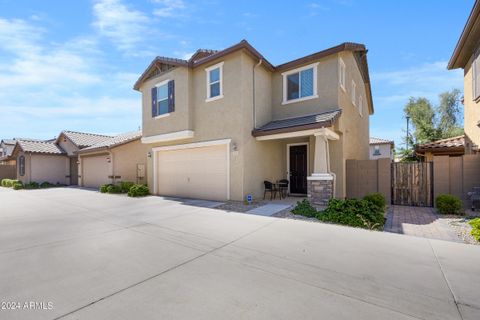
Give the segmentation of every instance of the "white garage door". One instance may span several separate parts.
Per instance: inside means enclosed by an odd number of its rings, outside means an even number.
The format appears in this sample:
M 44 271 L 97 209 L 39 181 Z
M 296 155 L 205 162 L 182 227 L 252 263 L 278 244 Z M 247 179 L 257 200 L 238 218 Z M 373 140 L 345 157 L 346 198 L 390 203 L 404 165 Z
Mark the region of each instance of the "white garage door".
M 228 150 L 226 144 L 219 145 L 175 150 L 157 151 L 156 157 L 157 161 L 156 173 L 157 175 L 157 193 L 161 195 L 193 198 L 213 200 L 228 200 Z
M 83 187 L 97 188 L 101 185 L 111 183 L 111 179 L 107 176 L 111 175 L 110 170 L 110 165 L 107 160 L 108 155 L 102 155 L 104 156 L 82 157 Z

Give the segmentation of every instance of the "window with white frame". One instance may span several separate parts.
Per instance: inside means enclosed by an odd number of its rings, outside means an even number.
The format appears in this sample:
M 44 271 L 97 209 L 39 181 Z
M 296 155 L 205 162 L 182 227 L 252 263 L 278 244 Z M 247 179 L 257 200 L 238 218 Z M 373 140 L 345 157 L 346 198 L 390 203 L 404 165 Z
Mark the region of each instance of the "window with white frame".
M 223 75 L 223 62 L 220 63 L 205 69 L 206 73 L 207 81 L 207 101 L 214 100 L 218 99 L 223 97 L 223 85 L 222 81 Z
M 168 95 L 168 83 L 166 83 L 161 85 L 157 86 L 157 104 L 158 108 L 157 115 L 163 115 L 169 113 L 168 100 L 169 96 Z
M 317 97 L 317 70 L 318 62 L 304 67 L 289 71 L 282 74 L 283 78 L 283 104 L 303 100 L 309 99 Z
M 363 117 L 363 96 L 360 95 L 359 98 L 358 107 L 358 111 L 361 117 L 362 115 Z
M 353 79 L 352 82 L 351 87 L 351 100 L 354 106 L 355 105 L 356 107 L 356 84 Z
M 339 84 L 343 91 L 346 91 L 346 66 L 343 60 L 344 59 L 339 58 Z

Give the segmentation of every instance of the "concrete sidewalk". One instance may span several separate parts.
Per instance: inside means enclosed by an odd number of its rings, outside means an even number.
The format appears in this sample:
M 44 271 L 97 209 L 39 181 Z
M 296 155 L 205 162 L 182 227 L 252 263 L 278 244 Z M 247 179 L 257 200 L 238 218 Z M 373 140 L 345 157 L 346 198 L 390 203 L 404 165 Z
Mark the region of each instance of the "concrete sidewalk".
M 480 319 L 480 247 L 456 243 L 300 221 L 226 212 L 216 209 L 197 207 L 158 197 L 138 199 L 69 188 L 43 190 L 15 191 L 0 188 L 0 289 L 5 302 L 52 302 L 51 310 L 0 310 L 0 319 L 304 319 Z

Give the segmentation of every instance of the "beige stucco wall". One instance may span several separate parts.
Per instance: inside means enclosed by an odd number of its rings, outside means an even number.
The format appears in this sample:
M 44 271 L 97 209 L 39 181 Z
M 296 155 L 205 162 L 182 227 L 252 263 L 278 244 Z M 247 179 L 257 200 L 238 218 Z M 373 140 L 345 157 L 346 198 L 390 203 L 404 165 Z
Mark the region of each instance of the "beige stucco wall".
M 471 148 L 473 143 L 480 147 L 480 129 L 477 125 L 477 122 L 480 121 L 480 101 L 473 101 L 472 74 L 473 73 L 472 62 L 473 56 L 465 67 L 464 70 L 464 129 L 466 137 L 466 153 L 468 154 L 472 152 Z
M 110 149 L 113 156 L 113 171 L 115 176 L 121 176 L 120 181 L 129 181 L 142 184 L 147 182 L 146 179 L 148 172 L 145 172 L 146 175 L 144 180 L 137 180 L 137 164 L 144 164 L 146 167 L 147 157 L 147 153 L 149 149 L 148 145 L 142 144 L 140 140 L 135 141 Z
M 379 144 L 375 145 L 371 144 L 369 147 L 369 158 L 372 160 L 380 159 L 385 158 L 393 159 L 393 155 L 391 145 L 389 144 Z M 375 155 L 375 146 L 378 146 L 379 148 L 380 155 Z
M 59 183 L 64 185 L 68 182 L 66 177 L 69 171 L 69 157 L 58 155 L 52 155 L 34 154 L 19 152 L 17 156 L 17 160 L 21 155 L 25 156 L 25 176 L 20 176 L 17 169 L 17 179 L 24 183 L 35 182 L 41 183 L 46 181 L 55 184 Z
M 282 119 L 318 113 L 338 108 L 337 88 L 338 80 L 338 68 L 336 55 L 320 59 L 312 63 L 318 62 L 317 71 L 317 88 L 318 98 L 282 105 L 283 97 L 283 78 L 282 73 L 290 70 L 284 70 L 281 72 L 275 72 L 272 76 L 272 93 L 273 115 L 273 119 Z M 306 65 L 312 64 L 308 62 Z M 294 67 L 293 70 L 299 67 Z
M 68 156 L 74 156 L 74 152 L 75 152 L 79 150 L 79 148 L 72 143 L 64 134 L 59 135 L 58 144 L 66 153 L 67 151 Z

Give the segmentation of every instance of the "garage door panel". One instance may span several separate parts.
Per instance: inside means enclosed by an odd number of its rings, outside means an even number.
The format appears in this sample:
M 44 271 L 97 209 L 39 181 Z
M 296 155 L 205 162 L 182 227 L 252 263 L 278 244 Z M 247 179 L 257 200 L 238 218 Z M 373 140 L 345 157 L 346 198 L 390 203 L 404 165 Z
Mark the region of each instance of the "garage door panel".
M 228 158 L 226 145 L 217 146 L 165 151 L 159 151 L 157 154 L 157 171 L 158 193 L 162 195 L 177 196 L 195 198 L 218 200 L 226 200 L 228 197 Z
M 82 158 L 83 184 L 84 187 L 97 188 L 101 185 L 105 184 L 110 183 L 110 179 L 108 178 L 110 170 L 109 164 L 107 160 L 107 155 L 102 156 L 86 157 Z

